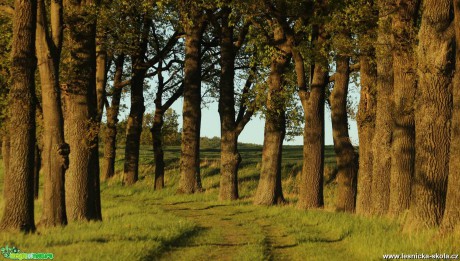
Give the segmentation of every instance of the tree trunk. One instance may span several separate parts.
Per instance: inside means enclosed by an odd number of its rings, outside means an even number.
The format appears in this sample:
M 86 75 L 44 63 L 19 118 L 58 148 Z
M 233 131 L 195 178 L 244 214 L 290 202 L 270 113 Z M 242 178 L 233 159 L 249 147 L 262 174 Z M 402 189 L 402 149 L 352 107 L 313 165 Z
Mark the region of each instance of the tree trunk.
M 361 56 L 360 59 L 360 83 L 361 87 L 360 98 L 357 121 L 358 125 L 359 145 L 359 159 L 358 182 L 356 212 L 363 215 L 370 215 L 372 206 L 372 178 L 374 155 L 373 157 L 372 143 L 375 130 L 376 108 L 376 80 L 377 76 L 376 67 L 373 61 L 372 62 L 374 55 L 373 48 L 371 48 L 370 52 Z
M 5 230 L 19 230 L 27 232 L 35 231 L 34 215 L 33 175 L 34 167 L 35 127 L 35 71 L 36 67 L 35 50 L 35 37 L 37 1 L 24 1 L 16 0 L 14 4 L 15 10 L 13 17 L 13 35 L 12 50 L 11 79 L 11 88 L 9 94 L 9 111 L 8 126 L 10 135 L 10 144 L 11 148 L 10 153 L 8 170 L 4 177 L 5 191 L 5 201 L 3 217 L 0 224 L 0 229 Z
M 89 16 L 93 15 L 87 12 L 87 5 L 94 5 L 93 0 L 81 5 L 69 0 L 65 0 L 64 4 L 66 16 L 67 31 L 69 32 L 67 47 L 70 53 L 70 58 L 67 64 L 68 68 L 64 93 L 65 107 L 65 139 L 69 143 L 71 151 L 69 158 L 70 163 L 65 182 L 65 199 L 67 210 L 67 216 L 70 221 L 85 220 L 97 220 L 101 219 L 100 207 L 98 141 L 97 103 L 96 96 L 96 57 L 95 48 L 96 25 L 95 21 L 88 22 Z
M 389 13 L 390 2 L 383 1 L 379 3 L 379 10 L 380 16 L 378 26 L 378 30 L 377 43 L 375 47 L 376 51 L 377 77 L 377 99 L 376 122 L 374 138 L 372 142 L 374 159 L 373 165 L 372 188 L 372 206 L 371 210 L 373 215 L 383 215 L 387 213 L 389 205 L 390 189 L 391 163 L 391 155 L 393 127 L 393 120 L 392 115 L 393 101 L 392 97 L 393 91 L 393 62 L 391 54 L 391 17 Z
M 105 94 L 105 88 L 106 88 L 108 68 L 107 63 L 108 61 L 107 52 L 103 46 L 104 42 L 104 37 L 98 37 L 98 42 L 96 48 L 96 83 L 97 105 L 97 121 L 100 123 L 102 119 L 104 106 Z
M 40 172 L 42 165 L 41 156 L 41 152 L 37 144 L 36 144 L 35 148 L 34 163 L 34 199 L 38 199 L 39 193 L 39 180 Z
M 270 68 L 270 73 L 268 85 L 268 95 L 266 105 L 264 137 L 264 141 L 262 153 L 262 161 L 260 177 L 258 187 L 254 199 L 254 204 L 259 205 L 271 205 L 283 203 L 285 201 L 283 196 L 281 182 L 282 145 L 285 135 L 286 122 L 285 109 L 284 111 L 285 102 L 283 98 L 284 83 L 284 74 L 289 64 L 289 58 L 284 54 L 273 55 Z M 284 37 L 284 32 L 280 27 L 274 29 L 274 38 L 277 42 Z
M 321 63 L 317 62 L 314 66 L 313 74 L 311 84 L 310 92 L 299 92 L 300 99 L 304 110 L 305 124 L 303 138 L 303 164 L 299 188 L 299 196 L 298 207 L 302 209 L 315 208 L 320 208 L 324 206 L 323 189 L 324 153 L 324 116 L 325 94 L 325 89 L 328 82 L 328 73 L 327 69 L 323 67 Z M 315 26 L 314 38 L 316 46 L 321 47 L 325 40 L 321 33 L 319 28 Z
M 229 26 L 229 17 L 231 10 L 226 7 L 222 20 L 220 49 L 221 47 L 221 57 L 220 59 L 221 71 L 219 87 L 219 107 L 221 134 L 221 165 L 220 169 L 221 175 L 220 181 L 219 196 L 219 200 L 233 200 L 238 199 L 238 179 L 237 174 L 240 161 L 240 156 L 237 149 L 237 142 L 238 136 L 236 132 L 235 111 L 234 84 L 234 78 L 235 70 L 234 65 L 235 61 L 235 57 L 233 41 L 233 27 Z
M 415 172 L 409 216 L 407 225 L 414 228 L 431 227 L 439 225 L 443 216 L 447 186 L 447 179 L 449 171 L 449 155 L 452 102 L 452 76 L 454 69 L 454 54 L 451 22 L 452 18 L 451 0 L 425 0 L 423 4 L 423 12 L 420 30 L 418 35 L 419 43 L 417 53 L 419 78 L 417 87 L 415 117 L 415 142 L 416 146 L 415 163 Z
M 140 139 L 142 131 L 142 127 L 143 115 L 145 110 L 144 103 L 144 95 L 143 97 L 145 75 L 148 68 L 142 65 L 144 62 L 144 57 L 147 53 L 148 41 L 148 37 L 150 33 L 151 21 L 145 14 L 143 23 L 141 40 L 135 54 L 132 58 L 133 63 L 132 76 L 130 83 L 131 87 L 131 104 L 130 113 L 128 117 L 127 126 L 125 153 L 124 174 L 124 178 L 123 183 L 126 185 L 131 185 L 138 181 L 139 161 Z
M 142 126 L 143 114 L 145 110 L 144 104 L 143 89 L 146 69 L 133 69 L 133 75 L 131 81 L 131 108 L 127 123 L 127 131 L 125 153 L 124 176 L 124 185 L 131 185 L 138 181 L 140 138 L 142 130 Z M 143 62 L 140 57 L 141 60 L 137 60 L 137 64 Z
M 449 172 L 447 193 L 446 200 L 446 205 L 441 228 L 442 232 L 450 232 L 459 227 L 460 207 L 460 159 L 460 0 L 454 0 L 454 10 L 455 18 L 454 18 L 456 41 L 456 50 L 455 59 L 456 68 L 453 83 L 453 102 L 452 125 L 450 151 Z
M 62 35 L 52 38 L 48 34 L 48 29 L 45 3 L 43 0 L 39 0 L 37 16 L 37 33 L 36 44 L 42 94 L 43 118 L 43 162 L 44 184 L 44 194 L 43 211 L 40 223 L 45 226 L 51 226 L 64 225 L 67 223 L 65 199 L 65 173 L 69 163 L 69 147 L 64 140 L 64 127 L 59 80 L 59 72 L 60 52 L 62 44 Z M 58 34 L 62 34 L 62 2 L 53 2 L 52 3 L 52 11 L 57 13 L 51 13 L 51 20 L 59 19 L 60 21 L 53 25 L 53 33 Z M 56 8 L 58 4 L 61 8 Z M 50 39 L 56 40 L 56 43 Z
M 199 8 L 196 7 L 191 10 L 183 10 L 183 15 L 188 12 L 189 19 L 193 20 L 193 25 L 186 26 L 185 53 L 185 75 L 184 84 L 183 117 L 181 144 L 180 176 L 178 192 L 190 194 L 202 190 L 200 171 L 200 137 L 201 115 L 201 41 L 204 28 L 203 14 L 201 14 Z M 183 19 L 185 23 L 191 23 L 187 19 Z M 183 1 L 189 4 L 189 1 Z
M 410 207 L 411 186 L 414 173 L 415 155 L 415 131 L 414 108 L 416 85 L 416 80 L 415 57 L 413 47 L 415 40 L 415 25 L 418 14 L 418 4 L 419 0 L 407 0 L 409 1 L 399 2 L 397 11 L 393 18 L 392 28 L 393 32 L 393 50 L 394 90 L 394 128 L 392 146 L 391 169 L 391 184 L 389 208 L 389 214 L 392 216 L 397 216 Z
M 2 150 L 3 170 L 3 177 L 5 178 L 7 175 L 9 167 L 10 153 L 10 141 L 8 132 L 7 128 L 5 128 L 4 135 L 2 138 Z M 8 186 L 4 181 L 3 183 L 3 187 L 4 185 L 3 192 L 3 196 L 5 199 L 8 194 L 7 190 Z
M 350 140 L 348 130 L 347 98 L 349 81 L 350 68 L 349 67 L 349 57 L 339 56 L 336 62 L 336 69 L 334 87 L 331 96 L 331 113 L 333 133 L 334 147 L 338 171 L 337 177 L 338 183 L 338 191 L 336 208 L 338 211 L 355 212 L 357 180 L 356 154 Z
M 115 172 L 116 146 L 117 127 L 118 117 L 120 105 L 121 95 L 122 89 L 117 87 L 122 81 L 124 60 L 124 55 L 119 55 L 115 61 L 115 65 L 114 86 L 112 94 L 111 105 L 107 110 L 107 127 L 105 137 L 104 146 L 104 150 L 105 168 L 103 176 L 103 179 L 106 180 L 114 176 Z
M 153 142 L 153 146 L 155 162 L 155 171 L 154 190 L 158 190 L 164 188 L 164 170 L 165 166 L 164 159 L 163 145 L 162 143 L 163 139 L 162 135 L 163 119 L 164 111 L 158 108 L 156 108 L 154 116 L 154 122 L 151 130 Z

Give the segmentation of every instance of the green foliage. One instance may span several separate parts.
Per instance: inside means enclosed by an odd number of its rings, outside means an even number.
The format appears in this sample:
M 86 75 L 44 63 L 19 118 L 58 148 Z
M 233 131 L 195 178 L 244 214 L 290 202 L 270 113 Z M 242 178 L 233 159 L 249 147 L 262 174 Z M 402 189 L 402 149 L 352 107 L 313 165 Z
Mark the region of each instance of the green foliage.
M 9 84 L 10 76 L 9 72 L 10 60 L 10 55 L 12 36 L 12 22 L 10 18 L 0 15 L 0 133 L 4 126 L 7 113 L 7 97 L 9 90 Z
M 164 146 L 169 146 L 180 145 L 180 135 L 178 127 L 179 125 L 178 120 L 179 116 L 173 109 L 169 108 L 165 113 L 163 117 L 162 138 L 163 138 L 162 142 Z M 154 121 L 154 113 L 145 113 L 143 119 L 141 139 L 141 145 L 153 145 L 153 139 L 151 131 Z

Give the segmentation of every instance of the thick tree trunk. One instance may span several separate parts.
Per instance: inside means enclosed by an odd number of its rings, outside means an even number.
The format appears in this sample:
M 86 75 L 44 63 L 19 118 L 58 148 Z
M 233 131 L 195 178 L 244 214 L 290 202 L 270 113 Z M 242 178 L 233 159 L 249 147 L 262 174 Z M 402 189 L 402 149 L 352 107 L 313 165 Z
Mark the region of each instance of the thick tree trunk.
M 233 27 L 229 26 L 229 17 L 231 9 L 226 8 L 223 17 L 221 31 L 221 57 L 220 61 L 221 69 L 219 88 L 220 93 L 219 98 L 219 108 L 221 132 L 221 175 L 219 193 L 219 200 L 233 200 L 238 199 L 238 179 L 237 174 L 240 161 L 240 156 L 237 149 L 237 142 L 238 136 L 236 132 L 235 111 L 234 85 L 235 63 L 235 57 L 233 41 Z
M 357 180 L 356 154 L 350 140 L 348 130 L 347 98 L 350 72 L 349 61 L 349 57 L 339 56 L 336 61 L 336 69 L 334 85 L 330 100 L 331 100 L 331 112 L 334 146 L 338 171 L 337 177 L 338 183 L 338 191 L 336 207 L 338 211 L 355 212 Z
M 315 208 L 321 208 L 324 206 L 323 189 L 324 153 L 324 116 L 325 94 L 325 89 L 328 83 L 328 70 L 322 66 L 321 62 L 317 62 L 314 66 L 312 79 L 311 80 L 310 92 L 304 91 L 299 92 L 300 99 L 304 110 L 305 124 L 303 136 L 303 164 L 300 181 L 299 190 L 299 199 L 297 206 L 302 209 Z M 314 27 L 315 31 L 313 36 L 315 45 L 319 48 L 323 45 L 325 39 L 318 25 Z
M 140 138 L 142 130 L 142 122 L 145 109 L 144 104 L 143 89 L 146 70 L 142 68 L 140 70 L 135 68 L 142 62 L 142 58 L 137 58 L 135 64 L 131 81 L 131 106 L 130 113 L 128 117 L 126 142 L 125 153 L 124 176 L 124 185 L 131 185 L 138 181 Z
M 158 190 L 164 188 L 164 170 L 165 166 L 164 159 L 163 145 L 162 143 L 163 139 L 162 135 L 163 119 L 164 111 L 158 108 L 156 108 L 154 116 L 154 122 L 151 130 L 153 142 L 153 146 L 155 162 L 155 171 L 154 186 L 154 190 Z
M 36 67 L 35 50 L 35 37 L 37 1 L 25 1 L 15 0 L 15 11 L 13 17 L 13 32 L 11 78 L 11 88 L 9 94 L 9 111 L 8 126 L 10 135 L 10 146 L 11 146 L 8 171 L 5 173 L 4 182 L 7 187 L 5 190 L 5 201 L 3 217 L 0 224 L 0 229 L 5 230 L 18 230 L 30 232 L 35 230 L 34 215 L 33 177 L 34 165 L 35 127 L 35 71 Z
M 200 13 L 199 10 L 182 10 L 189 12 L 190 19 L 193 19 L 193 24 L 186 27 L 185 54 L 185 68 L 183 114 L 182 134 L 181 141 L 180 178 L 179 183 L 178 192 L 190 194 L 202 190 L 200 171 L 200 137 L 201 115 L 201 41 L 204 28 L 203 14 Z M 191 23 L 186 18 L 185 23 Z
M 66 23 L 69 34 L 67 48 L 70 53 L 64 96 L 65 104 L 65 138 L 68 142 L 72 152 L 69 157 L 70 164 L 65 181 L 65 199 L 67 210 L 67 216 L 70 221 L 85 220 L 97 220 L 101 219 L 100 207 L 98 141 L 97 103 L 96 96 L 96 58 L 95 47 L 96 25 L 94 21 L 88 22 L 88 18 L 91 14 L 87 13 L 87 6 L 76 4 L 70 0 L 66 0 L 64 4 L 66 11 Z M 86 5 L 93 5 L 94 1 L 87 1 Z
M 301 99 L 304 110 L 305 120 L 303 154 L 303 164 L 299 189 L 299 196 L 298 207 L 302 209 L 315 208 L 320 208 L 324 206 L 323 189 L 324 153 L 324 112 L 325 90 L 327 84 L 328 72 L 320 64 L 316 64 L 314 70 L 310 93 L 301 95 Z
M 418 4 L 419 0 L 409 0 L 407 1 L 399 2 L 397 11 L 393 18 L 392 28 L 393 34 L 393 51 L 394 89 L 394 128 L 392 145 L 391 168 L 391 184 L 389 208 L 389 214 L 392 216 L 397 216 L 405 210 L 409 208 L 411 193 L 411 186 L 414 173 L 415 157 L 415 130 L 414 107 L 416 87 L 416 81 L 415 56 L 413 46 L 415 42 L 414 34 L 416 29 L 415 25 L 418 14 Z
M 266 104 L 267 108 L 265 118 L 264 141 L 262 155 L 262 161 L 260 177 L 258 187 L 254 199 L 254 204 L 259 205 L 271 205 L 283 203 L 285 201 L 283 196 L 281 182 L 282 145 L 285 137 L 286 119 L 284 107 L 285 103 L 282 93 L 284 89 L 284 76 L 290 59 L 284 54 L 279 54 L 272 57 L 268 87 L 268 95 Z M 283 30 L 279 27 L 275 29 L 274 37 L 275 41 L 282 39 L 284 36 Z
M 441 228 L 443 232 L 449 232 L 453 231 L 459 227 L 460 207 L 460 148 L 460 0 L 454 0 L 454 10 L 455 18 L 454 22 L 455 26 L 456 44 L 456 50 L 455 59 L 456 68 L 453 83 L 453 101 L 452 124 L 451 138 L 450 151 L 449 172 L 447 193 L 446 200 L 446 205 Z
M 372 143 L 375 130 L 376 108 L 376 80 L 377 76 L 376 67 L 373 61 L 374 53 L 373 55 L 372 47 L 370 52 L 360 57 L 360 83 L 361 87 L 357 121 L 358 125 L 359 145 L 359 160 L 358 183 L 357 195 L 356 212 L 363 215 L 371 215 L 372 199 L 372 178 L 374 157 L 372 147 Z
M 107 127 L 105 135 L 104 148 L 104 152 L 105 168 L 103 176 L 103 179 L 106 180 L 114 176 L 115 172 L 116 145 L 117 127 L 121 96 L 122 89 L 117 87 L 122 81 L 124 60 L 124 55 L 121 55 L 116 58 L 115 65 L 114 86 L 112 94 L 111 105 L 107 110 Z
M 382 1 L 379 5 L 379 10 L 380 14 L 378 29 L 377 43 L 375 47 L 376 51 L 377 77 L 377 99 L 376 122 L 374 138 L 372 142 L 374 159 L 373 164 L 372 189 L 372 206 L 371 210 L 373 215 L 383 215 L 387 213 L 389 207 L 390 187 L 391 165 L 391 155 L 393 127 L 393 120 L 392 116 L 393 104 L 393 60 L 391 54 L 391 17 L 389 13 L 390 2 L 386 1 Z
M 36 44 L 42 92 L 43 120 L 43 162 L 44 184 L 44 193 L 43 212 L 40 223 L 45 226 L 65 225 L 67 223 L 65 199 L 65 173 L 69 163 L 69 147 L 64 140 L 64 127 L 59 80 L 59 70 L 60 50 L 62 43 L 62 35 L 56 37 L 56 42 L 52 42 L 48 32 L 45 3 L 43 0 L 39 0 L 37 23 L 37 35 Z M 60 19 L 60 23 L 52 24 L 54 34 L 62 34 L 62 9 L 54 7 L 57 5 L 62 6 L 62 2 L 52 2 L 53 9 L 56 13 L 51 14 L 52 20 L 56 19 Z
M 451 1 L 447 0 L 425 0 L 423 4 L 423 12 L 420 30 L 418 35 L 419 43 L 417 54 L 419 77 L 416 96 L 415 123 L 416 138 L 415 172 L 409 216 L 407 225 L 416 228 L 436 226 L 440 224 L 444 211 L 447 186 L 447 179 L 449 171 L 449 157 L 450 135 L 452 104 L 452 75 L 454 70 L 452 26 L 450 27 L 452 18 Z

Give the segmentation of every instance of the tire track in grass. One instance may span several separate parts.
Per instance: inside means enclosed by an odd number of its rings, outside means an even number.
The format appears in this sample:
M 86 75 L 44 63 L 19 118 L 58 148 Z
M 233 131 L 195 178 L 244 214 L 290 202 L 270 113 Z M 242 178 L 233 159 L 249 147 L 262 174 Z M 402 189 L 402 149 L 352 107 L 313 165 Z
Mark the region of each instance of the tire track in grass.
M 160 260 L 302 260 L 292 255 L 293 250 L 298 246 L 294 237 L 288 234 L 282 225 L 269 218 L 265 218 L 262 212 L 257 208 L 253 206 L 237 206 L 228 204 L 224 204 L 205 202 L 176 202 L 169 204 L 165 203 L 161 205 L 165 211 L 188 219 L 196 223 L 199 227 L 199 231 L 189 238 L 170 246 L 161 257 L 157 258 Z

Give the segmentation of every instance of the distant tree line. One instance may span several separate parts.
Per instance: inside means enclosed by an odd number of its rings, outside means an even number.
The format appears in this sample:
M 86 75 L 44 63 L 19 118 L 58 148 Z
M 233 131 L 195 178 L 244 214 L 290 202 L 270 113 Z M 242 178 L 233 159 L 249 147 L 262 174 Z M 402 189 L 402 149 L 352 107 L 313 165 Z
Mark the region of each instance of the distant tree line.
M 297 205 L 301 209 L 323 208 L 324 204 L 324 104 L 331 107 L 333 136 L 337 167 L 337 210 L 365 215 L 398 217 L 407 212 L 406 228 L 440 227 L 445 234 L 459 226 L 460 198 L 460 105 L 460 0 L 323 0 L 179 1 L 107 0 L 70 1 L 18 0 L 0 5 L 1 39 L 0 63 L 2 147 L 5 173 L 5 209 L 0 228 L 30 231 L 35 230 L 33 191 L 36 151 L 41 151 L 44 179 L 44 203 L 40 225 L 54 226 L 82 220 L 101 220 L 100 181 L 113 177 L 117 145 L 121 140 L 125 143 L 123 185 L 130 186 L 138 181 L 140 145 L 144 142 L 152 144 L 155 160 L 154 189 L 164 188 L 164 145 L 178 139 L 177 133 L 166 130 L 178 126 L 171 119 L 171 104 L 183 97 L 180 168 L 180 178 L 177 192 L 190 194 L 203 191 L 200 172 L 200 151 L 201 107 L 209 99 L 217 98 L 221 129 L 220 146 L 220 200 L 238 200 L 238 170 L 242 159 L 238 150 L 238 137 L 254 115 L 259 114 L 265 118 L 264 137 L 259 184 L 254 196 L 254 205 L 271 205 L 285 203 L 281 180 L 282 147 L 284 139 L 303 132 L 303 159 Z M 361 91 L 357 115 L 350 115 L 349 89 L 352 79 L 358 79 Z M 348 134 L 348 116 L 356 116 L 359 134 L 359 154 L 355 152 Z M 118 122 L 123 92 L 130 92 L 130 109 L 126 122 Z M 103 137 L 104 161 L 99 165 L 99 137 Z M 153 114 L 145 114 L 146 98 L 155 105 Z M 36 126 L 43 126 L 40 138 L 36 137 Z M 36 67 L 40 75 L 35 79 Z M 146 89 L 151 95 L 144 97 Z

